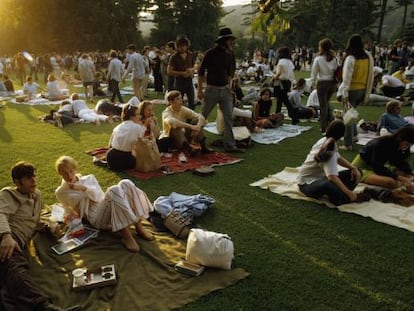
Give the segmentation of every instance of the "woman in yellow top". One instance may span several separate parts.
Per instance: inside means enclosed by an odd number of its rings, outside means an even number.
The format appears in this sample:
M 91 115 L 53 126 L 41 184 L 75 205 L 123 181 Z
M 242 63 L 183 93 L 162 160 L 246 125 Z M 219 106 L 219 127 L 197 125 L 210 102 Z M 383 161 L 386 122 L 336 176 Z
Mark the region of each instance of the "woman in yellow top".
M 338 89 L 338 97 L 342 98 L 342 102 L 348 107 L 351 106 L 355 108 L 362 103 L 366 103 L 371 92 L 373 81 L 373 59 L 371 55 L 364 50 L 362 39 L 359 34 L 354 34 L 349 38 L 346 49 L 345 48 L 346 55 L 343 66 L 342 82 Z M 352 150 L 353 139 L 356 132 L 356 126 L 351 124 L 346 126 L 346 129 L 344 137 L 344 147 L 341 149 Z

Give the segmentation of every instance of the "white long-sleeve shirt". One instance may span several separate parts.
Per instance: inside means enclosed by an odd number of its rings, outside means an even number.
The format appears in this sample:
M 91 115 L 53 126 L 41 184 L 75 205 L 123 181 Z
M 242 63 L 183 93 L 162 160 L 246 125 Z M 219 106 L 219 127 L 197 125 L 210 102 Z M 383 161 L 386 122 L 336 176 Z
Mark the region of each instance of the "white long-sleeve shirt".
M 59 201 L 64 207 L 68 214 L 72 210 L 76 210 L 83 217 L 85 216 L 90 222 L 91 220 L 89 218 L 92 211 L 91 209 L 96 208 L 100 202 L 104 200 L 104 193 L 94 175 L 86 175 L 84 176 L 78 175 L 78 181 L 75 183 L 86 187 L 86 191 L 82 191 L 76 190 L 71 189 L 68 183 L 62 179 L 61 185 L 57 188 L 55 192 L 56 196 Z
M 72 100 L 72 104 L 73 112 L 76 117 L 78 117 L 80 111 L 84 109 L 88 109 L 89 108 L 84 100 Z
M 313 87 L 316 85 L 317 81 L 333 81 L 334 79 L 334 73 L 338 66 L 336 58 L 334 58 L 330 61 L 328 62 L 325 55 L 320 55 L 315 58 L 312 67 L 310 80 Z
M 289 59 L 283 58 L 279 60 L 275 70 L 276 75 L 280 72 L 279 80 L 288 80 L 293 81 L 295 77 L 294 76 L 294 67 L 295 69 L 293 62 Z
M 109 142 L 109 146 L 117 150 L 127 152 L 131 152 L 134 148 L 136 142 L 139 137 L 143 137 L 146 131 L 146 127 L 142 125 L 136 123 L 131 120 L 128 120 L 123 122 L 114 128 L 111 136 Z

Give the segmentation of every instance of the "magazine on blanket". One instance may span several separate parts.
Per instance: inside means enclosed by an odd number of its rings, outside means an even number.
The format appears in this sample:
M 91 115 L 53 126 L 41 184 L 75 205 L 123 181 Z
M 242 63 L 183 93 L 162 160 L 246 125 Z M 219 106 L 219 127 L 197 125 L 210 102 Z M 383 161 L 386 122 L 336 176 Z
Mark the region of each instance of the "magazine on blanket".
M 92 228 L 93 227 L 84 226 L 84 230 L 85 232 L 81 235 L 74 238 L 71 238 L 69 234 L 67 233 L 61 238 L 59 239 L 59 243 L 51 247 L 53 251 L 59 255 L 64 254 L 72 250 L 81 246 L 91 239 L 97 237 L 98 235 L 99 230 Z

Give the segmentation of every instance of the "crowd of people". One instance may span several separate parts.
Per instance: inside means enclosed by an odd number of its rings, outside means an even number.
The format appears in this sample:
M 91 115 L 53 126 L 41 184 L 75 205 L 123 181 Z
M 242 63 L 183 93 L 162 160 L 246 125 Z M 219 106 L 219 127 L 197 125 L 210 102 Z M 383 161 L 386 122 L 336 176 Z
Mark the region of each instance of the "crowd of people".
M 154 137 L 160 151 L 183 150 L 190 151 L 197 145 L 202 153 L 210 153 L 203 130 L 209 115 L 217 106 L 223 120 L 223 151 L 230 153 L 244 153 L 237 147 L 233 132 L 233 119 L 238 115 L 253 123 L 252 129 L 278 126 L 283 123 L 282 105 L 286 107 L 294 125 L 301 119 L 319 117 L 320 129 L 324 134 L 312 147 L 301 167 L 297 185 L 304 195 L 314 198 L 326 197 L 334 205 L 364 201 L 370 198 L 367 192 L 356 193 L 354 189 L 360 182 L 392 189 L 404 186 L 410 193 L 414 191 L 413 172 L 408 162 L 409 150 L 414 143 L 414 128 L 399 118 L 401 87 L 393 82 L 408 79 L 405 69 L 412 70 L 412 55 L 407 44 L 397 40 L 385 57 L 389 59 L 390 68 L 388 74 L 384 74 L 385 66 L 382 46 L 365 47 L 360 35 L 351 35 L 343 54 L 334 52 L 332 40 L 326 38 L 320 41 L 317 52 L 304 47 L 291 50 L 286 47 L 270 50 L 266 61 L 260 51 L 255 51 L 254 58 L 258 64 L 269 62 L 269 80 L 258 80 L 266 83 L 260 92 L 249 98 L 255 104 L 249 114 L 236 106 L 245 99 L 239 83 L 245 78 L 236 64 L 234 49 L 235 37 L 230 28 L 222 28 L 213 47 L 197 58 L 190 50 L 190 39 L 180 35 L 175 42 L 170 42 L 162 49 L 143 48 L 142 54 L 133 44 L 128 45 L 126 54 L 114 50 L 107 53 L 36 57 L 29 63 L 35 67 L 24 83 L 28 56 L 20 52 L 13 61 L 9 56 L 0 60 L 4 65 L 3 78 L 15 74 L 19 77 L 25 94 L 32 96 L 37 93 L 36 70 L 42 70 L 47 78 L 47 92 L 50 99 L 63 99 L 56 84 L 57 77 L 62 77 L 61 69 L 76 66 L 88 100 L 94 98 L 93 85 L 98 71 L 105 69 L 104 77 L 109 83 L 112 99 L 99 102 L 93 110 L 75 92 L 68 100 L 64 100 L 54 116 L 60 128 L 77 118 L 96 123 L 113 121 L 113 115 L 120 115 L 121 123 L 114 128 L 108 144 L 107 163 L 111 170 L 122 170 L 136 167 L 135 144 L 139 137 Z M 15 187 L 5 187 L 0 192 L 0 274 L 6 289 L 4 302 L 20 310 L 63 310 L 50 302 L 49 298 L 30 277 L 24 252 L 39 220 L 42 203 L 34 165 L 19 161 L 12 169 L 11 175 Z M 55 160 L 56 170 L 63 180 L 54 193 L 70 218 L 82 218 L 95 228 L 120 232 L 122 245 L 130 252 L 139 252 L 140 246 L 128 228 L 133 225 L 137 234 L 148 241 L 153 239 L 153 235 L 142 227 L 141 220 L 147 218 L 153 207 L 145 193 L 128 180 L 123 180 L 103 191 L 94 175 L 80 175 L 75 158 L 64 155 Z M 379 82 L 384 96 L 395 98 L 386 105 L 387 112 L 381 118 L 380 126 L 387 128 L 388 134 L 370 141 L 351 162 L 340 154 L 338 143 L 344 137 L 344 149 L 352 149 L 356 126 L 334 119 L 330 102 L 331 96 L 336 93 L 347 108 L 356 108 L 367 101 Z M 162 113 L 162 120 L 158 122 L 151 102 L 145 100 L 151 69 L 154 79 L 155 92 L 166 93 L 167 106 Z M 311 70 L 310 84 L 314 99 L 306 106 L 302 105 L 301 96 L 307 86 L 304 79 L 295 79 L 294 73 L 299 67 Z M 135 97 L 125 104 L 118 86 L 130 73 Z M 200 114 L 194 110 L 196 97 L 202 104 Z M 272 96 L 277 99 L 273 114 L 272 110 Z M 339 82 L 336 73 L 338 68 L 342 68 Z M 338 165 L 345 167 L 344 171 L 338 170 Z M 193 78 L 197 73 L 196 88 Z M 392 128 L 389 123 L 399 123 Z M 80 306 L 69 310 L 81 310 Z

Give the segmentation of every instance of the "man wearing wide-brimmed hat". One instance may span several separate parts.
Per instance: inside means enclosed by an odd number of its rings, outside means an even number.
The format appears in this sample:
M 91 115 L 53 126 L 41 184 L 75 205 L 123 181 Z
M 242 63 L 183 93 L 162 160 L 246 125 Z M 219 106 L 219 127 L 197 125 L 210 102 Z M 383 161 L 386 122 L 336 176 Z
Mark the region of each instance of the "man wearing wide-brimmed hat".
M 207 51 L 201 63 L 198 75 L 198 98 L 204 102 L 200 111 L 206 119 L 217 103 L 224 116 L 224 147 L 226 152 L 234 153 L 243 151 L 237 148 L 235 142 L 232 130 L 232 109 L 233 111 L 232 95 L 230 87 L 230 83 L 235 71 L 235 58 L 233 48 L 235 37 L 230 28 L 223 28 L 220 31 L 216 41 L 216 46 Z M 203 94 L 203 87 L 205 80 L 207 84 L 206 88 Z
M 193 84 L 194 64 L 194 58 L 192 53 L 188 49 L 190 45 L 190 40 L 184 35 L 178 35 L 175 44 L 176 51 L 171 57 L 167 69 L 168 75 L 173 76 L 174 80 L 173 89 L 180 91 L 181 96 L 187 95 L 188 103 L 188 108 L 194 109 L 194 88 Z

